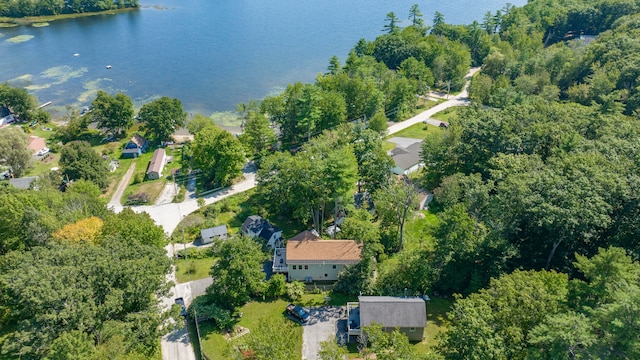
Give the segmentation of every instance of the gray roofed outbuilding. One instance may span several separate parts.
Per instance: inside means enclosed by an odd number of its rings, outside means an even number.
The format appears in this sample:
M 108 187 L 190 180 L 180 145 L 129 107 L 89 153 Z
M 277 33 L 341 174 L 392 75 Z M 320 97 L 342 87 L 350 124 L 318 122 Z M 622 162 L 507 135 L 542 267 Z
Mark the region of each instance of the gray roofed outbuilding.
M 383 327 L 416 328 L 424 328 L 426 325 L 426 306 L 425 301 L 421 298 L 411 297 L 407 298 L 384 296 L 359 296 L 360 320 L 361 326 L 369 326 L 373 323 L 381 324 Z

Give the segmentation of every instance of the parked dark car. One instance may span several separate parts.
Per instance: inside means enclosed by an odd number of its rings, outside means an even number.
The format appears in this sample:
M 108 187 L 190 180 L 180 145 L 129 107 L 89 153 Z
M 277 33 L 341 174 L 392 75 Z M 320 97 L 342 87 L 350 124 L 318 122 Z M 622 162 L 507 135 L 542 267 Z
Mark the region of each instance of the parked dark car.
M 304 323 L 308 322 L 310 315 L 308 311 L 301 307 L 293 304 L 289 304 L 286 308 L 288 314 L 289 314 L 294 317 L 301 322 Z
M 181 315 L 185 317 L 187 316 L 187 310 L 185 305 L 184 300 L 181 296 L 180 298 L 176 298 L 175 301 L 176 304 L 180 305 L 181 309 Z

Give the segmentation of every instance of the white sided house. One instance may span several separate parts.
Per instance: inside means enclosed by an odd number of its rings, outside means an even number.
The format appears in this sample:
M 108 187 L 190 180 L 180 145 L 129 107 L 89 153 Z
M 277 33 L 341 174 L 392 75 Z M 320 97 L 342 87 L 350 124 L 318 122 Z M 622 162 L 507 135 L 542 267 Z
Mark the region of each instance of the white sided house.
M 282 241 L 282 230 L 265 219 L 258 215 L 252 215 L 247 218 L 241 227 L 241 231 L 245 236 L 253 238 L 259 238 L 265 241 L 268 247 L 272 249 L 281 245 Z
M 212 243 L 215 239 L 226 240 L 228 237 L 228 231 L 226 225 L 222 225 L 210 228 L 202 229 L 201 232 L 202 244 L 207 244 Z
M 274 260 L 273 271 L 277 273 L 286 273 L 289 281 L 303 281 L 307 282 L 320 281 L 336 281 L 340 272 L 344 270 L 345 266 L 359 263 L 361 258 L 362 245 L 353 240 L 323 240 L 310 231 L 305 231 L 288 240 L 285 248 L 275 248 L 274 253 Z
M 166 160 L 166 153 L 164 149 L 160 148 L 154 151 L 153 156 L 147 171 L 147 179 L 152 180 L 159 179 L 162 175 L 162 171 L 164 167 Z

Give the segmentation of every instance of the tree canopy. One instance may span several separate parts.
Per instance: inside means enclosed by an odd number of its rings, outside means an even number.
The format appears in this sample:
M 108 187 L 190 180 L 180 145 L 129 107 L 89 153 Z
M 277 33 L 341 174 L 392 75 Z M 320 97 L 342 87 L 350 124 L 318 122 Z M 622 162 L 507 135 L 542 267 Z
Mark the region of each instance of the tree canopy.
M 176 129 L 184 125 L 186 120 L 187 115 L 183 108 L 181 101 L 175 98 L 172 99 L 164 96 L 142 106 L 138 114 L 138 120 L 144 124 L 144 128 L 148 135 L 157 141 L 164 141 L 169 139 Z
M 11 127 L 0 131 L 0 152 L 15 177 L 21 177 L 29 168 L 31 164 L 33 153 L 28 147 L 29 139 L 29 135 L 24 132 L 20 127 Z
M 91 181 L 103 189 L 108 186 L 107 175 L 108 171 L 103 159 L 95 152 L 88 142 L 84 141 L 72 141 L 63 147 L 60 159 L 62 174 L 70 180 L 82 179 Z
M 90 108 L 90 116 L 92 120 L 97 122 L 99 128 L 105 128 L 113 132 L 118 134 L 129 129 L 134 123 L 134 114 L 133 103 L 130 97 L 122 93 L 116 93 L 115 97 L 99 89 L 96 97 L 93 101 Z

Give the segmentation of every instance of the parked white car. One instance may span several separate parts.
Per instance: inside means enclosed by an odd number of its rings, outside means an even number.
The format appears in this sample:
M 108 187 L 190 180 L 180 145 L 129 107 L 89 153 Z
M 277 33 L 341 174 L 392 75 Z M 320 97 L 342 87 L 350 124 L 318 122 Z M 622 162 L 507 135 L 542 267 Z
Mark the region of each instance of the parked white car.
M 48 147 L 47 149 L 46 147 L 40 150 L 36 153 L 36 156 L 41 156 L 45 155 L 50 151 Z

